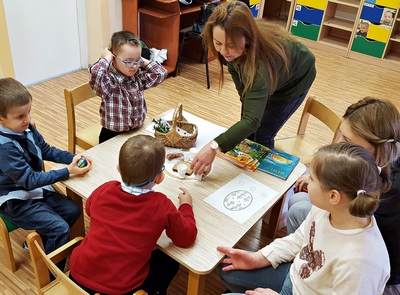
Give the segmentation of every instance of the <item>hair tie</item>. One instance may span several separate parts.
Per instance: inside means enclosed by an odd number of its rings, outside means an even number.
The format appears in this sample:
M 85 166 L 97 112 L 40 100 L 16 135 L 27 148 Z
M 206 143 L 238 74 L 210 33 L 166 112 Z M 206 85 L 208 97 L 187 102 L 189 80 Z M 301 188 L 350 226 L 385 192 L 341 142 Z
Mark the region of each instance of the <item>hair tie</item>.
M 389 139 L 385 142 L 397 144 L 396 143 L 400 141 L 396 139 Z
M 360 194 L 364 194 L 365 196 L 366 192 L 365 190 L 358 190 L 357 192 L 357 196 Z
M 377 166 L 378 170 L 378 174 L 381 174 L 382 170 L 383 169 L 379 166 Z

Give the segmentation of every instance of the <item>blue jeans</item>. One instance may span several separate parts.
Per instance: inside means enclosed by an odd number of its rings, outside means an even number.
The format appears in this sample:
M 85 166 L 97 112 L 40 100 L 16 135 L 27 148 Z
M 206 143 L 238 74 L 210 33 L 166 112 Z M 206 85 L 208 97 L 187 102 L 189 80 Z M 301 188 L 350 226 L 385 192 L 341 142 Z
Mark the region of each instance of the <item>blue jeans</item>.
M 264 114 L 259 127 L 256 132 L 250 135 L 248 139 L 252 140 L 270 148 L 274 148 L 274 141 L 275 137 L 279 131 L 286 122 L 299 107 L 304 100 L 308 92 L 308 88 L 304 93 L 295 98 L 282 100 L 272 96 L 268 99 Z
M 308 194 L 304 192 L 299 192 L 292 195 L 289 200 L 288 205 L 288 211 L 286 219 L 287 223 L 287 233 L 289 234 L 294 233 L 306 218 L 312 207 Z
M 259 269 L 251 270 L 244 270 L 222 271 L 222 267 L 226 266 L 226 264 L 220 264 L 217 269 L 219 276 L 226 286 L 233 292 L 244 294 L 246 290 L 253 290 L 260 287 L 263 288 L 269 288 L 277 292 L 282 295 L 292 295 L 292 284 L 290 278 L 290 267 L 292 262 L 289 263 L 282 263 L 275 269 L 271 266 Z
M 60 247 L 70 240 L 70 228 L 76 221 L 79 217 L 81 213 L 77 204 L 65 196 L 55 191 L 43 190 L 43 199 L 31 199 L 27 200 L 11 199 L 2 204 L 0 211 L 5 217 L 18 226 L 26 230 L 35 230 L 41 236 L 44 246 L 45 253 L 47 254 Z

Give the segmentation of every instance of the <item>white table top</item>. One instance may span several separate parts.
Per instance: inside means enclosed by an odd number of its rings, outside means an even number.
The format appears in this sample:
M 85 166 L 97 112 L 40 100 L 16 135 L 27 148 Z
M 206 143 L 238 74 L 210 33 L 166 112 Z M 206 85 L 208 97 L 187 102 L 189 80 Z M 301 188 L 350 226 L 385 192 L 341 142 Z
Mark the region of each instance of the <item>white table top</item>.
M 226 160 L 216 157 L 212 173 L 200 181 L 190 181 L 184 182 L 168 177 L 160 184 L 153 188 L 158 191 L 162 192 L 168 196 L 177 207 L 179 204 L 178 195 L 180 191 L 179 187 L 187 187 L 193 198 L 193 208 L 198 229 L 198 235 L 195 243 L 192 247 L 185 249 L 175 246 L 164 233 L 160 238 L 157 244 L 162 250 L 193 272 L 201 275 L 209 273 L 214 269 L 223 257 L 223 254 L 216 250 L 217 245 L 234 246 L 246 233 L 280 198 L 307 169 L 303 164 L 299 163 L 286 181 L 277 178 L 259 171 L 254 172 L 241 168 Z M 243 224 L 239 224 L 203 200 L 242 172 L 278 192 L 277 196 L 260 209 Z M 119 149 L 126 139 L 136 134 L 154 134 L 144 127 L 138 130 L 123 134 L 109 140 L 84 152 L 93 158 L 93 167 L 87 174 L 80 176 L 74 176 L 63 182 L 68 188 L 85 199 L 89 197 L 92 191 L 105 182 L 112 180 L 120 180 L 116 167 L 118 160 Z M 207 130 L 224 130 L 208 121 L 206 128 L 199 127 L 199 137 Z M 195 119 L 192 123 L 198 124 Z M 200 123 L 202 119 L 198 118 Z M 213 136 L 205 141 L 213 138 Z

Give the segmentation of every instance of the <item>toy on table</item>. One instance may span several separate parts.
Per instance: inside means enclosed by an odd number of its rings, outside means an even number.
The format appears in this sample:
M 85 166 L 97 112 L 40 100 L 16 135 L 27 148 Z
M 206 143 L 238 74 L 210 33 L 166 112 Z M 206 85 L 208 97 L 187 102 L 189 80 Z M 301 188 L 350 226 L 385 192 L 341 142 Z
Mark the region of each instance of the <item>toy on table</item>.
M 77 165 L 78 167 L 82 168 L 87 166 L 88 164 L 88 162 L 86 158 L 82 157 L 78 160 Z

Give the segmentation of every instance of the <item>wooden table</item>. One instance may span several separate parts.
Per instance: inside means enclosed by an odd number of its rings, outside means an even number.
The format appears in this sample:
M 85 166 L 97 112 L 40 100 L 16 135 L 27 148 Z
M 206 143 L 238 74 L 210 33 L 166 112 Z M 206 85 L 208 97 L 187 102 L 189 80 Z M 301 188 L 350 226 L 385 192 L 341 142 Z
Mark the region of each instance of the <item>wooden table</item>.
M 272 228 L 271 236 L 275 234 L 286 191 L 292 186 L 298 177 L 304 173 L 306 169 L 303 164 L 299 163 L 286 181 L 258 171 L 253 172 L 237 166 L 229 161 L 216 157 L 213 168 L 212 173 L 200 181 L 179 181 L 170 177 L 166 176 L 164 181 L 159 185 L 155 186 L 155 190 L 165 193 L 177 207 L 179 203 L 178 198 L 180 185 L 187 188 L 193 197 L 193 207 L 198 229 L 198 235 L 194 245 L 186 249 L 176 247 L 164 233 L 157 242 L 158 247 L 188 269 L 189 273 L 187 295 L 203 294 L 205 279 L 205 275 L 213 271 L 222 259 L 224 254 L 216 250 L 217 245 L 234 246 L 257 221 L 261 219 L 268 210 L 272 208 L 272 211 L 268 228 Z M 238 223 L 203 200 L 241 173 L 243 173 L 268 186 L 277 192 L 277 195 L 243 224 Z M 140 134 L 152 134 L 146 126 L 134 131 L 120 135 L 88 150 L 84 153 L 92 157 L 93 163 L 92 170 L 82 176 L 74 176 L 63 182 L 66 186 L 67 195 L 82 207 L 82 199 L 87 199 L 95 188 L 110 180 L 120 180 L 116 167 L 120 148 L 127 138 Z M 71 236 L 85 236 L 83 214 L 71 230 Z M 199 137 L 200 135 L 201 126 L 199 126 Z

